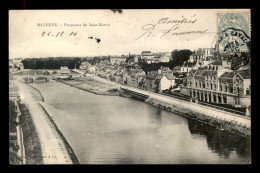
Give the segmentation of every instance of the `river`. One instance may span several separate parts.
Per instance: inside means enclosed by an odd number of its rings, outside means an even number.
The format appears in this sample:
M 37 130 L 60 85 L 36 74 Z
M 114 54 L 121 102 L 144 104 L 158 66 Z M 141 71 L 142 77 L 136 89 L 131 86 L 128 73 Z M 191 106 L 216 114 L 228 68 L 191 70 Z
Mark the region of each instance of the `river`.
M 115 96 L 103 96 L 92 94 L 64 84 L 53 81 L 47 83 L 35 84 L 42 94 L 45 100 L 44 106 L 54 120 L 58 127 L 73 149 L 81 164 L 243 164 L 250 163 L 251 158 L 250 143 L 250 139 L 239 137 L 187 119 L 176 114 L 162 110 L 140 101 L 130 98 L 126 98 Z

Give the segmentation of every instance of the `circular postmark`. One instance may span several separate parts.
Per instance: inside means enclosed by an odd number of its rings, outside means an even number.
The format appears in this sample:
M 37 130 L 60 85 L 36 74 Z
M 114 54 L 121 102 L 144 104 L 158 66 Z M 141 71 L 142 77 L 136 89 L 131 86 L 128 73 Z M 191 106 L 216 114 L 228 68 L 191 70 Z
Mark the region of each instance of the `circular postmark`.
M 243 66 L 247 65 L 249 62 L 251 50 L 251 40 L 249 35 L 250 31 L 249 17 L 249 13 L 241 12 L 243 13 L 221 13 L 217 15 L 218 19 L 217 26 L 218 33 L 217 34 L 218 39 L 217 42 L 217 48 L 219 52 L 220 53 L 224 53 L 228 54 L 228 58 L 231 62 L 231 68 L 232 70 L 236 70 Z
M 229 58 L 228 58 L 231 62 L 231 68 L 232 70 L 236 70 L 243 66 L 247 65 L 249 62 L 251 50 L 251 42 L 250 38 L 243 30 L 231 27 L 226 29 L 220 34 L 219 33 L 218 47 L 219 45 L 218 49 L 222 52 L 225 52 L 229 54 Z

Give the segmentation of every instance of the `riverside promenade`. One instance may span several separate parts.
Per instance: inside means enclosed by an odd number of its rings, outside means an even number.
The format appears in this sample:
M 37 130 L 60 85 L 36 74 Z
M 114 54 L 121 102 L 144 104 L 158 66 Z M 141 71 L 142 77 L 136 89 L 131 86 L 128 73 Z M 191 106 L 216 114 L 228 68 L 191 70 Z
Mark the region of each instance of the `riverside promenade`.
M 243 116 L 236 114 L 224 111 L 195 103 L 186 101 L 179 99 L 163 95 L 132 87 L 113 82 L 106 79 L 101 78 L 93 75 L 92 78 L 102 81 L 106 83 L 114 84 L 115 86 L 119 88 L 123 88 L 129 90 L 146 95 L 148 95 L 150 99 L 151 98 L 156 100 L 178 106 L 185 109 L 195 112 L 204 114 L 210 117 L 229 122 L 231 121 L 251 129 L 251 118 L 249 117 Z
M 46 164 L 73 164 L 72 160 L 70 158 L 69 154 L 66 149 L 66 147 L 64 143 L 53 125 L 42 108 L 41 109 L 40 102 L 42 101 L 36 101 L 33 97 L 31 92 L 31 88 L 27 86 L 27 85 L 20 81 L 17 81 L 17 85 L 19 86 L 21 94 L 21 99 L 27 106 L 31 115 L 40 139 L 43 158 L 43 163 Z

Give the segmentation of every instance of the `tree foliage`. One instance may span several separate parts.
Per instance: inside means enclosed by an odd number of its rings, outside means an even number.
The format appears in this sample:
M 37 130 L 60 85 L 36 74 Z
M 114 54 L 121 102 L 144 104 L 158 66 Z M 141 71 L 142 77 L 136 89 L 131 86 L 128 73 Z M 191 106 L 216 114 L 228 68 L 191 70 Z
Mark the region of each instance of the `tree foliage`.
M 148 64 L 145 62 L 139 62 L 139 66 L 141 66 L 141 68 L 145 71 L 146 75 L 148 71 L 157 71 L 161 66 L 166 67 L 168 67 L 168 63 L 161 63 L 163 62 L 158 63 L 154 63 Z
M 15 130 L 16 124 L 17 113 L 16 113 L 15 109 L 15 105 L 14 101 L 10 100 L 9 101 L 9 130 L 11 131 Z
M 109 60 L 110 58 L 110 56 L 106 56 L 98 57 L 94 56 L 96 57 L 87 58 L 83 58 L 82 61 L 83 63 L 83 61 L 86 62 L 90 63 L 91 65 L 95 65 L 96 63 L 100 63 L 102 61 Z
M 58 57 L 58 58 L 49 57 L 49 58 L 29 58 L 22 60 L 23 65 L 25 69 L 60 69 L 61 66 L 66 66 L 70 69 L 77 68 L 79 68 L 81 61 L 81 59 L 79 58 Z
M 175 50 L 172 52 L 171 59 L 169 63 L 169 68 L 172 69 L 176 66 L 182 66 L 184 62 L 189 60 L 190 54 L 191 56 L 193 52 L 191 50 L 185 49 L 183 50 Z

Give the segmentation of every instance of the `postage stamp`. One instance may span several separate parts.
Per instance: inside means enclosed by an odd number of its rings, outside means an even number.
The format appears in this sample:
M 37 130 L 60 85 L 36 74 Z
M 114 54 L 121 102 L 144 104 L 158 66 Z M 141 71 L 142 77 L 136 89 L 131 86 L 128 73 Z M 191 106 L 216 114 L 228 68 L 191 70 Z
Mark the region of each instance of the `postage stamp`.
M 232 67 L 231 65 L 232 70 L 236 70 L 242 66 L 247 65 L 249 61 L 250 53 L 251 45 L 250 47 L 251 42 L 250 35 L 251 35 L 250 20 L 250 11 L 246 12 L 227 12 L 217 13 L 217 28 L 218 46 L 218 50 L 221 52 L 226 52 L 230 54 L 229 58 L 232 62 Z M 245 53 L 249 55 L 245 56 Z

